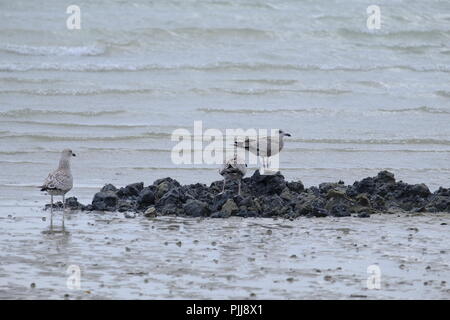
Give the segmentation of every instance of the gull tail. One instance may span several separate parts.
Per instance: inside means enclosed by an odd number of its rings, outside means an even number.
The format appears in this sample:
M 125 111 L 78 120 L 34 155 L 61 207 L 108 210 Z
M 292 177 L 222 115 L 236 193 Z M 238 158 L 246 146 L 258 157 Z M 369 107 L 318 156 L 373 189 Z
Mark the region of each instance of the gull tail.
M 38 186 L 39 189 L 40 187 L 40 191 L 43 191 L 56 190 L 56 188 L 52 186 L 53 187 L 51 187 L 47 185 L 41 185 L 43 186 Z

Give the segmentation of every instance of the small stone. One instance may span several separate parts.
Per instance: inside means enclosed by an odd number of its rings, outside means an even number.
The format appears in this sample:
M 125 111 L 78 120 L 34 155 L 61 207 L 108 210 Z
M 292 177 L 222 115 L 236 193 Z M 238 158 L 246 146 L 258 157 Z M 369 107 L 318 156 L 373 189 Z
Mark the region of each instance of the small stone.
M 222 207 L 221 211 L 225 213 L 230 215 L 239 211 L 239 209 L 237 205 L 236 204 L 233 199 L 228 199 Z
M 153 218 L 157 217 L 157 211 L 155 207 L 153 206 L 149 207 L 144 213 L 144 216 L 148 218 Z
M 329 275 L 325 275 L 327 276 L 324 276 L 324 280 L 327 281 L 332 281 L 333 280 L 332 276 Z
M 286 187 L 282 192 L 280 195 L 280 196 L 282 199 L 287 200 L 289 201 L 293 199 L 293 197 L 288 187 Z

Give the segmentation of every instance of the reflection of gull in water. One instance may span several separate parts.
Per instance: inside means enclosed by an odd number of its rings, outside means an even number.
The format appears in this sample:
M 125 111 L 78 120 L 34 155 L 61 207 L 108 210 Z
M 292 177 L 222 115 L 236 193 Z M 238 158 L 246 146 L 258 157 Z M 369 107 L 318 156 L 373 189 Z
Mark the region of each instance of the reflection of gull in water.
M 226 180 L 238 180 L 238 193 L 240 196 L 241 190 L 241 180 L 243 176 L 245 176 L 247 170 L 247 166 L 244 161 L 235 154 L 234 157 L 229 160 L 224 164 L 222 166 L 218 173 L 224 177 L 222 193 L 224 192 L 225 188 Z
M 289 137 L 292 135 L 281 130 L 280 129 L 277 136 L 273 136 L 263 137 L 255 139 L 246 138 L 244 142 L 235 142 L 235 146 L 246 149 L 254 154 L 262 157 L 263 165 L 264 169 L 268 167 L 268 158 L 279 153 L 283 149 L 284 145 L 283 137 L 287 136 Z
M 66 149 L 62 151 L 58 169 L 49 174 L 44 183 L 41 187 L 41 191 L 46 191 L 51 197 L 51 225 L 52 227 L 53 213 L 53 196 L 62 196 L 63 204 L 63 228 L 64 226 L 65 197 L 65 194 L 71 190 L 73 186 L 73 179 L 70 167 L 70 158 L 75 155 L 70 149 Z

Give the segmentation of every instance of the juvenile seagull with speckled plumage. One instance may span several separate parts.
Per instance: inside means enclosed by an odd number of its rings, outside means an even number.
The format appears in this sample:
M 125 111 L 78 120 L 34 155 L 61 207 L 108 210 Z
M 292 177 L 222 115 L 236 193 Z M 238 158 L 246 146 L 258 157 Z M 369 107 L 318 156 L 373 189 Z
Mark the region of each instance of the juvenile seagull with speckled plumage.
M 63 228 L 64 226 L 65 197 L 65 194 L 71 190 L 73 186 L 73 177 L 71 171 L 70 165 L 70 161 L 71 157 L 77 156 L 70 149 L 66 149 L 62 151 L 60 160 L 58 168 L 54 172 L 50 173 L 41 187 L 41 191 L 46 191 L 51 197 L 51 227 L 53 224 L 53 196 L 62 196 L 63 204 Z
M 245 176 L 247 169 L 247 164 L 235 154 L 233 158 L 229 159 L 225 164 L 223 164 L 218 173 L 224 177 L 223 183 L 222 194 L 225 190 L 225 185 L 227 180 L 238 180 L 238 196 L 241 192 L 241 179 Z

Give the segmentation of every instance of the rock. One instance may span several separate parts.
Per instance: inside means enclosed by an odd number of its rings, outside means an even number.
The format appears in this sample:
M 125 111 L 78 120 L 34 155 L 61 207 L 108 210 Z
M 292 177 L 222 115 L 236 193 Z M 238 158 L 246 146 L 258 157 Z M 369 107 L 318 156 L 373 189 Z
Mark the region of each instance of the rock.
M 156 202 L 157 207 L 163 207 L 169 205 L 175 206 L 176 207 L 181 205 L 185 200 L 185 196 L 181 189 L 181 188 L 178 187 L 176 188 L 171 189 L 167 192 L 158 200 Z
M 139 209 L 140 208 L 145 208 L 151 205 L 155 204 L 155 196 L 154 192 L 151 188 L 147 187 L 146 186 L 139 194 L 139 196 L 137 201 Z
M 260 197 L 259 200 L 260 204 L 261 202 L 262 212 L 262 216 L 264 217 L 268 217 L 280 215 L 284 215 L 289 214 L 291 210 L 292 211 L 291 207 L 285 205 L 283 200 L 280 196 L 276 195 L 270 195 L 272 196 Z
M 426 198 L 431 195 L 431 193 L 429 189 L 424 183 L 420 184 L 413 185 L 410 191 L 411 193 L 419 196 L 423 198 Z
M 156 198 L 161 199 L 164 195 L 164 194 L 171 190 L 175 188 L 180 188 L 181 186 L 177 181 L 169 177 L 166 177 L 168 178 L 159 179 L 154 182 L 153 185 L 156 186 Z
M 282 199 L 290 201 L 294 199 L 294 197 L 291 192 L 289 188 L 287 186 L 282 192 L 280 195 L 280 196 Z
M 353 186 L 348 188 L 347 191 L 347 195 L 351 197 L 357 196 L 359 193 L 373 194 L 375 193 L 376 187 L 375 180 L 372 178 L 366 178 L 362 180 L 354 182 Z
M 425 207 L 426 211 L 435 212 L 450 212 L 450 189 L 443 188 L 441 187 L 430 197 L 430 201 L 429 202 Z
M 123 200 L 119 200 L 119 201 L 117 205 L 117 211 L 122 212 L 136 211 L 135 210 L 135 203 L 131 201 Z
M 105 192 L 110 191 L 115 192 L 119 190 L 115 187 L 115 186 L 111 184 L 108 184 L 104 186 L 101 190 L 101 192 Z
M 101 211 L 115 211 L 117 207 L 118 202 L 118 198 L 115 192 L 111 191 L 107 191 L 105 192 L 100 192 L 96 193 L 92 202 L 92 206 L 94 210 Z
M 346 194 L 346 193 L 333 189 L 328 191 L 327 196 L 328 201 L 326 202 L 325 209 L 333 216 L 337 217 L 341 217 L 350 216 L 350 213 L 355 204 Z
M 53 209 L 60 210 L 63 208 L 62 202 L 60 201 L 56 202 L 54 202 L 53 205 Z M 50 204 L 46 204 L 44 210 L 46 210 L 46 211 L 51 209 L 52 205 Z
M 66 209 L 75 210 L 84 210 L 85 206 L 78 202 L 77 198 L 75 197 L 70 197 L 66 199 L 65 200 L 65 205 Z
M 386 210 L 386 204 L 384 198 L 380 197 L 382 196 L 375 195 L 377 196 L 372 197 L 371 202 L 372 207 L 377 210 L 382 211 Z
M 170 204 L 157 208 L 159 214 L 163 216 L 168 215 L 178 215 L 183 214 L 183 209 L 179 210 L 179 208 L 173 204 Z
M 155 180 L 153 184 L 154 186 L 158 186 L 163 183 L 165 183 L 170 186 L 170 189 L 174 187 L 179 187 L 181 186 L 178 181 L 169 177 L 164 178 Z
M 322 183 L 317 187 L 313 186 L 305 189 L 301 181 L 286 182 L 283 176 L 278 172 L 271 175 L 262 175 L 257 171 L 249 178 L 242 179 L 242 195 L 237 195 L 237 181 L 230 182 L 224 193 L 220 193 L 223 181 L 212 182 L 210 186 L 198 183 L 183 186 L 170 177 L 157 180 L 150 186 L 144 187 L 143 182 L 130 184 L 123 188 L 118 189 L 112 184 L 105 185 L 94 197 L 91 205 L 84 206 L 78 202 L 76 198 L 68 198 L 66 204 L 69 208 L 80 210 L 118 211 L 132 213 L 144 212 L 144 216 L 165 215 L 181 215 L 186 216 L 224 218 L 231 216 L 248 217 L 278 217 L 291 220 L 299 216 L 316 217 L 334 216 L 339 217 L 354 215 L 363 218 L 375 213 L 428 212 L 450 212 L 450 189 L 441 188 L 432 194 L 425 184 L 409 184 L 396 180 L 392 172 L 381 171 L 374 177 L 368 177 L 347 186 L 342 181 Z M 56 202 L 54 208 L 62 208 L 62 203 Z
M 324 210 L 325 204 L 325 200 L 315 194 L 314 190 L 309 189 L 299 197 L 295 202 L 294 210 L 295 210 L 297 216 L 324 216 L 328 215 L 326 210 Z
M 316 207 L 312 207 L 308 212 L 306 216 L 309 217 L 325 217 L 329 216 L 329 214 L 327 210 L 320 208 Z
M 395 183 L 395 178 L 393 173 L 386 171 L 382 171 L 377 174 L 377 179 L 379 182 L 386 183 Z
M 232 199 L 234 195 L 233 191 L 227 190 L 223 193 L 217 194 L 212 200 L 212 202 L 210 206 L 210 211 L 213 212 L 220 211 L 220 210 L 227 200 Z
M 347 205 L 340 203 L 342 204 L 336 204 L 332 206 L 331 207 L 329 210 L 330 214 L 335 217 L 344 217 L 351 216 L 348 206 L 345 206 Z
M 208 206 L 207 204 L 201 201 L 197 200 L 193 200 L 189 199 L 183 206 L 184 212 L 187 216 L 198 217 L 205 217 L 209 215 L 209 211 Z
M 238 212 L 239 210 L 238 206 L 236 204 L 233 199 L 228 199 L 222 207 L 221 210 L 223 212 L 226 214 L 231 215 L 234 213 Z
M 349 200 L 349 199 L 345 192 L 340 190 L 334 189 L 328 189 L 328 191 L 326 193 L 326 198 L 329 199 L 344 199 Z
M 245 207 L 246 209 L 250 208 L 254 208 L 255 203 L 254 202 L 252 198 L 253 197 L 248 196 L 244 198 L 243 197 L 237 198 L 238 197 L 233 198 L 233 199 L 238 206 L 241 207 Z
M 161 182 L 157 187 L 156 193 L 156 197 L 159 199 L 161 198 L 169 191 L 170 187 L 169 183 L 167 182 Z
M 366 212 L 362 212 L 364 213 L 359 213 L 358 216 L 360 218 L 369 218 L 370 216 L 370 214 Z
M 146 217 L 151 218 L 157 217 L 157 211 L 155 207 L 153 206 L 149 207 L 144 213 L 145 218 Z
M 262 195 L 280 194 L 287 186 L 283 176 L 278 171 L 276 174 L 266 175 L 261 175 L 258 169 L 252 176 L 253 177 L 244 179 L 244 184 L 249 187 L 253 194 Z
M 296 181 L 292 182 L 286 182 L 287 186 L 292 192 L 299 193 L 303 192 L 305 188 L 304 187 L 303 183 L 300 181 Z
M 227 218 L 231 216 L 231 214 L 226 212 L 221 211 L 217 211 L 217 212 L 212 213 L 210 217 L 213 218 Z
M 338 190 L 341 186 L 341 184 L 337 183 L 330 183 L 326 182 L 328 183 L 323 183 L 319 184 L 319 189 L 320 193 L 325 194 L 327 194 L 330 190 L 334 189 Z
M 362 206 L 367 207 L 371 207 L 370 201 L 367 195 L 368 194 L 359 194 L 356 198 L 357 203 Z
M 124 198 L 137 197 L 139 194 L 143 189 L 143 182 L 139 182 L 141 183 L 136 183 L 128 185 L 124 188 L 119 189 L 119 191 L 117 191 L 117 196 L 121 198 Z
M 256 211 L 248 210 L 241 210 L 235 215 L 237 216 L 245 218 L 253 217 L 257 217 L 259 216 L 257 212 Z

